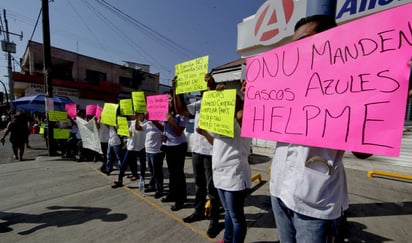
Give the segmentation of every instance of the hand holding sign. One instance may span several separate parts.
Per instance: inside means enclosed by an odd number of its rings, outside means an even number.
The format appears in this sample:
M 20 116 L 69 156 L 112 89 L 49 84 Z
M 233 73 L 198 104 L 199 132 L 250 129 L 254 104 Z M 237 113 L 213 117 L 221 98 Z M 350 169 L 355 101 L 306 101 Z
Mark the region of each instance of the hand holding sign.
M 395 156 L 399 156 L 404 119 L 409 71 L 407 67 L 398 63 L 407 62 L 412 52 L 411 39 L 410 35 L 412 4 L 406 5 L 363 18 L 318 34 L 247 59 L 247 80 L 248 84 L 246 88 L 242 136 L 253 137 L 312 146 Z M 387 60 L 399 60 L 395 62 Z

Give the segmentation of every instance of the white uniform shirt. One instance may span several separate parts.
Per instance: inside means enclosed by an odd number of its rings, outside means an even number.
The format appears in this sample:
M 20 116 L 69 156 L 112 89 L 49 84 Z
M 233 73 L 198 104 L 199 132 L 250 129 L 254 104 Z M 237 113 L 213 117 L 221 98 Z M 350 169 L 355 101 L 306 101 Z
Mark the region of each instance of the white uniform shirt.
M 348 197 L 346 177 L 342 160 L 344 151 L 282 143 L 277 142 L 276 148 L 272 163 L 271 170 L 270 191 L 272 196 L 280 198 L 288 208 L 298 213 L 311 217 L 328 220 L 337 218 L 341 216 L 342 212 L 348 208 Z M 323 158 L 325 163 L 313 162 L 309 164 L 306 162 L 313 157 Z M 328 174 L 330 168 L 330 176 Z
M 134 151 L 138 151 L 142 150 L 145 146 L 145 132 L 142 130 L 136 130 L 135 126 L 136 122 L 136 120 L 132 120 L 130 123 L 129 127 L 129 131 L 131 134 L 127 140 L 127 150 Z
M 199 134 L 195 130 L 193 134 L 194 138 L 192 146 L 192 152 L 204 155 L 212 155 L 213 146 L 209 143 L 205 137 Z M 188 105 L 187 104 L 187 108 L 192 115 L 195 115 L 194 129 L 198 128 L 199 121 L 199 117 L 200 113 L 199 113 L 201 105 L 201 101 L 197 101 Z
M 214 139 L 212 158 L 213 180 L 216 188 L 231 191 L 240 191 L 251 187 L 251 170 L 248 162 L 248 158 L 250 151 L 251 139 L 242 137 L 240 135 L 240 127 L 237 121 L 235 121 L 235 137 L 231 138 L 224 136 L 216 135 Z
M 108 145 L 111 146 L 116 146 L 121 144 L 121 142 L 120 138 L 117 134 L 116 129 L 112 126 L 110 126 L 109 129 L 109 136 Z
M 108 143 L 109 139 L 109 128 L 106 124 L 100 123 L 99 134 L 100 142 L 103 143 Z
M 162 140 L 162 132 L 150 121 L 144 120 L 146 121 L 141 122 L 141 126 L 145 132 L 146 137 L 145 141 L 145 145 L 146 153 L 159 153 L 161 152 Z

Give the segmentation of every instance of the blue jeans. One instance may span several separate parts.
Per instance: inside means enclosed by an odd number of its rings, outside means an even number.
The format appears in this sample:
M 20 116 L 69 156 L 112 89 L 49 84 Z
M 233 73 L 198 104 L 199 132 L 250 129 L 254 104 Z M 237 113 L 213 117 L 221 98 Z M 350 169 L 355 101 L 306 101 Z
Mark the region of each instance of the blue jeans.
M 146 157 L 149 165 L 149 168 L 151 168 L 151 179 L 149 183 L 149 187 L 153 188 L 158 192 L 163 192 L 163 182 L 164 178 L 163 171 L 163 164 L 164 154 L 165 153 L 162 152 L 158 153 L 146 153 Z
M 225 224 L 224 238 L 224 242 L 231 242 L 235 243 L 244 242 L 246 235 L 247 229 L 247 225 L 245 216 L 244 211 L 244 203 L 247 192 L 246 190 L 238 191 L 228 191 L 220 189 L 217 189 L 220 198 L 225 211 L 225 219 L 224 226 Z
M 106 168 L 106 172 L 110 173 L 113 169 L 113 163 L 114 157 L 116 157 L 118 164 L 119 169 L 121 168 L 122 154 L 122 150 L 121 145 L 111 146 L 109 145 L 107 149 L 107 159 Z
M 137 159 L 138 151 L 135 151 L 127 150 L 121 163 L 120 170 L 118 177 L 118 180 L 119 182 L 123 180 L 123 178 L 128 166 L 129 166 L 130 169 L 133 176 L 137 177 Z
M 272 209 L 274 214 L 276 225 L 278 231 L 279 237 L 280 242 L 285 243 L 305 242 L 310 243 L 317 243 L 330 242 L 331 238 L 328 234 L 328 229 L 334 221 L 332 220 L 326 220 L 309 217 L 295 212 L 286 207 L 286 206 L 279 198 L 271 196 L 271 200 L 272 204 Z
M 145 178 L 146 166 L 146 155 L 145 148 L 144 148 L 139 151 L 137 151 L 137 157 L 139 158 L 140 170 L 140 178 L 144 179 Z M 150 165 L 149 166 L 150 168 Z

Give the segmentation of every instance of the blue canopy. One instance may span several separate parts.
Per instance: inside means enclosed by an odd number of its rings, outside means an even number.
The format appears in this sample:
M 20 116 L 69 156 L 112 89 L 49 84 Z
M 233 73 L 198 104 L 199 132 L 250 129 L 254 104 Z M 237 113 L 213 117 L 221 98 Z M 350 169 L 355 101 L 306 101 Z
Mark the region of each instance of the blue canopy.
M 39 95 L 27 96 L 21 97 L 13 101 L 12 102 L 12 103 L 16 110 L 24 110 L 32 112 L 36 111 L 41 112 L 45 112 L 46 95 L 42 94 L 37 94 Z M 75 103 L 70 99 L 70 98 L 62 96 L 53 96 L 54 106 L 54 110 L 61 111 L 65 111 L 65 104 Z

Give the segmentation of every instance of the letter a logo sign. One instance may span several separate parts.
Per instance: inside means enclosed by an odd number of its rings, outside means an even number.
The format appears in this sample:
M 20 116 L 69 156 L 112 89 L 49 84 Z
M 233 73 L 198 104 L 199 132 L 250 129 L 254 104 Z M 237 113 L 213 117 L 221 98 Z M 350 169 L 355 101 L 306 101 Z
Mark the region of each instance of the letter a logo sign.
M 254 32 L 255 37 L 257 42 L 263 45 L 267 45 L 272 44 L 282 39 L 285 35 L 289 34 L 287 30 L 288 30 L 288 25 L 291 20 L 294 10 L 294 5 L 295 5 L 293 0 L 267 0 L 259 9 L 256 14 L 255 19 L 256 20 Z

